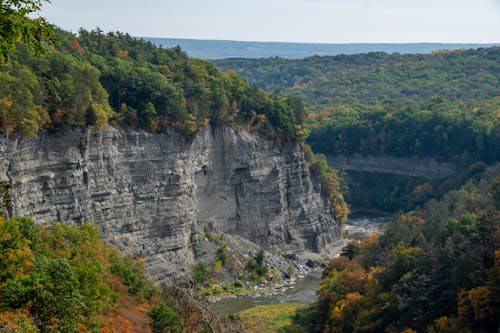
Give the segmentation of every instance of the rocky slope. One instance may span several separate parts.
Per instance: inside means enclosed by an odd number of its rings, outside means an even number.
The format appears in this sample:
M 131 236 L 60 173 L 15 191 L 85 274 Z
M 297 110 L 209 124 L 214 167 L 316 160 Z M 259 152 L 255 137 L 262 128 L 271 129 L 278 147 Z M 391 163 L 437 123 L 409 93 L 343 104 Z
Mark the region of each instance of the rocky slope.
M 89 222 L 99 224 L 105 239 L 138 257 L 144 257 L 151 277 L 159 282 L 169 282 L 175 275 L 188 273 L 194 258 L 192 246 L 198 231 L 208 228 L 242 236 L 267 248 L 278 246 L 284 251 L 308 251 L 319 252 L 340 238 L 340 228 L 332 216 L 330 205 L 320 197 L 318 186 L 311 178 L 308 166 L 299 147 L 272 144 L 244 131 L 237 132 L 227 127 L 206 127 L 191 140 L 173 131 L 152 135 L 143 132 L 121 131 L 111 128 L 95 133 L 56 135 L 42 135 L 36 139 L 3 138 L 0 142 L 0 182 L 12 184 L 8 216 L 29 216 L 39 223 L 48 223 L 55 220 L 71 223 Z

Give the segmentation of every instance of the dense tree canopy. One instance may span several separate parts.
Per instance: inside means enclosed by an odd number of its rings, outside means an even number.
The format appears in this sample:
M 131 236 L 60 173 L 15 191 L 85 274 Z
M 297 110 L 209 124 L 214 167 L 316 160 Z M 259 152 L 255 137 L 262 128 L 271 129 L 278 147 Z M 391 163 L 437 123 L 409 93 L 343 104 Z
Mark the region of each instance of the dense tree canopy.
M 490 164 L 500 161 L 500 46 L 483 49 L 435 52 L 431 54 L 409 55 L 378 53 L 333 56 L 316 56 L 303 59 L 226 59 L 213 62 L 222 69 L 235 71 L 253 83 L 267 90 L 278 90 L 282 95 L 302 98 L 307 105 L 308 115 L 305 124 L 306 133 L 311 133 L 306 140 L 315 152 L 327 155 L 375 155 L 418 158 L 433 158 L 439 162 L 450 162 L 457 166 L 458 173 L 445 179 L 437 180 L 420 179 L 401 176 L 373 176 L 361 178 L 359 174 L 349 173 L 350 177 L 358 182 L 363 178 L 363 186 L 353 186 L 348 199 L 350 203 L 359 207 L 370 207 L 392 211 L 412 209 L 432 197 L 438 198 L 451 189 L 458 188 L 472 171 L 484 163 Z
M 161 132 L 170 127 L 174 127 L 190 136 L 209 123 L 216 125 L 242 126 L 253 131 L 258 131 L 271 139 L 290 141 L 301 140 L 305 135 L 301 127 L 306 112 L 300 101 L 294 98 L 284 98 L 252 86 L 233 72 L 221 73 L 211 63 L 197 59 L 190 59 L 179 48 L 169 49 L 158 48 L 151 43 L 136 39 L 127 34 L 117 33 L 104 34 L 101 30 L 87 31 L 82 29 L 77 36 L 61 31 L 56 32 L 61 45 L 43 57 L 34 56 L 29 50 L 21 45 L 18 53 L 11 61 L 0 68 L 0 130 L 7 134 L 18 132 L 30 136 L 44 129 L 54 131 L 93 126 L 102 127 L 111 122 L 116 125 L 124 125 L 153 132 Z
M 319 113 L 311 115 L 313 129 L 308 140 L 315 150 L 325 154 L 348 154 L 406 156 L 431 156 L 441 161 L 459 162 L 466 165 L 479 160 L 490 163 L 500 160 L 500 96 L 484 100 L 458 101 L 452 102 L 440 96 L 422 100 L 418 103 L 412 100 L 387 101 L 371 105 L 341 105 Z
M 431 54 L 389 54 L 381 52 L 354 55 L 316 56 L 300 59 L 267 58 L 263 59 L 229 59 L 213 61 L 217 66 L 224 70 L 234 70 L 252 83 L 269 91 L 282 90 L 291 95 L 303 98 L 308 105 L 317 109 L 340 104 L 370 104 L 387 100 L 397 100 L 409 98 L 429 98 L 435 96 L 441 96 L 451 101 L 470 99 L 486 99 L 498 96 L 499 78 L 497 74 L 500 70 L 499 60 L 500 54 L 500 46 L 482 49 L 432 52 Z
M 349 243 L 339 258 L 333 259 L 324 272 L 322 281 L 318 290 L 319 300 L 308 319 L 296 317 L 298 323 L 308 323 L 310 332 L 416 332 L 496 332 L 500 321 L 500 201 L 497 200 L 500 181 L 500 166 L 496 164 L 481 175 L 471 178 L 461 190 L 449 192 L 441 201 L 432 200 L 419 209 L 406 214 L 397 214 L 382 236 L 375 235 L 360 242 Z M 289 332 L 302 331 L 295 326 Z
M 97 331 L 115 325 L 107 321 L 121 312 L 113 310 L 113 306 L 119 306 L 121 298 L 130 298 L 131 304 L 139 305 L 141 297 L 154 292 L 154 288 L 145 283 L 145 272 L 142 264 L 122 257 L 117 250 L 104 243 L 95 227 L 88 225 L 77 227 L 58 224 L 53 224 L 47 227 L 36 227 L 30 219 L 22 218 L 6 221 L 0 217 L 0 315 L 0 325 L 7 330 L 27 332 L 64 332 Z M 136 291 L 136 296 L 130 297 L 127 291 L 125 274 L 135 274 L 143 283 L 143 289 Z M 148 327 L 149 320 L 145 312 L 135 314 L 142 317 L 144 327 Z M 116 267 L 126 267 L 119 272 L 114 272 Z
M 285 95 L 303 98 L 311 112 L 308 122 L 311 133 L 309 140 L 313 150 L 326 154 L 387 154 L 395 156 L 431 156 L 441 160 L 468 162 L 480 160 L 488 162 L 498 161 L 500 157 L 499 88 L 500 46 L 484 49 L 435 52 L 431 54 L 409 55 L 373 53 L 345 56 L 318 56 L 295 60 L 275 58 L 267 59 L 231 59 L 215 61 L 216 65 L 225 70 L 234 70 L 252 83 L 269 90 L 279 90 Z

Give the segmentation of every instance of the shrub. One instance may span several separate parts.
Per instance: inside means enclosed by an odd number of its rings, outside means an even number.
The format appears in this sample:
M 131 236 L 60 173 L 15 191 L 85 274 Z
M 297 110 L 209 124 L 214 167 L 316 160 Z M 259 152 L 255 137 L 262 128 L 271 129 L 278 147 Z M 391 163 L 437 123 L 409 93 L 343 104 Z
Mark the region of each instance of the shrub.
M 153 321 L 152 325 L 152 329 L 153 333 L 178 333 L 182 332 L 183 318 L 177 313 L 169 306 L 165 304 L 161 304 L 163 305 L 155 306 L 151 311 L 147 312 Z

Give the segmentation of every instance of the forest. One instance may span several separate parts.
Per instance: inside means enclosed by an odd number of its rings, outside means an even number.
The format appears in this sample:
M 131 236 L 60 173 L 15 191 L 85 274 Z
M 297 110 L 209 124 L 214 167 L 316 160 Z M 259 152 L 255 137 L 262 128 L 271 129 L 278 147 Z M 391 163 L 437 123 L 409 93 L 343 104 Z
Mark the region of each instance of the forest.
M 72 332 L 123 333 L 203 332 L 215 327 L 226 332 L 237 332 L 238 325 L 212 311 L 208 304 L 198 297 L 186 281 L 180 282 L 175 286 L 161 288 L 147 278 L 144 259 L 134 259 L 129 255 L 121 253 L 102 239 L 96 226 L 88 224 L 78 226 L 56 223 L 37 227 L 32 220 L 25 218 L 6 220 L 0 215 L 0 331 L 29 333 Z
M 323 278 L 318 290 L 319 300 L 313 307 L 296 312 L 293 323 L 285 331 L 290 332 L 427 332 L 435 333 L 454 332 L 496 332 L 500 321 L 500 250 L 500 166 L 496 164 L 468 180 L 464 186 L 458 190 L 449 192 L 442 200 L 431 200 L 413 212 L 396 214 L 393 221 L 382 235 L 375 235 L 358 242 L 352 242 L 344 248 L 341 256 L 332 260 L 323 273 Z
M 390 211 L 411 210 L 431 198 L 439 198 L 448 191 L 460 187 L 472 172 L 483 164 L 490 164 L 500 161 L 500 84 L 498 74 L 500 70 L 500 47 L 448 51 L 437 51 L 427 54 L 389 54 L 378 52 L 353 55 L 325 56 L 315 56 L 302 59 L 228 59 L 212 61 L 223 70 L 236 72 L 258 86 L 285 96 L 301 98 L 306 106 L 307 116 L 304 126 L 309 135 L 306 140 L 314 152 L 328 156 L 343 155 L 425 158 L 455 164 L 457 173 L 447 178 L 431 180 L 422 178 L 399 177 L 374 179 L 359 188 L 353 187 L 346 199 L 357 207 L 368 207 Z
M 271 94 L 251 85 L 234 73 L 221 73 L 209 62 L 189 58 L 178 48 L 164 49 L 122 33 L 104 33 L 98 29 L 92 31 L 80 30 L 78 36 L 56 29 L 55 36 L 58 43 L 51 45 L 52 49 L 40 56 L 20 44 L 16 53 L 12 53 L 10 61 L 0 64 L 0 131 L 6 134 L 19 133 L 25 136 L 33 136 L 42 131 L 51 132 L 89 127 L 101 128 L 109 124 L 116 126 L 126 126 L 155 133 L 164 131 L 169 127 L 173 127 L 190 137 L 206 124 L 237 126 L 260 132 L 271 140 L 300 142 L 304 136 L 301 125 L 305 117 L 305 110 L 299 99 Z
M 254 84 L 270 91 L 278 91 L 284 95 L 301 98 L 310 112 L 307 121 L 307 128 L 312 132 L 308 139 L 314 151 L 326 154 L 349 154 L 407 156 L 429 156 L 444 161 L 461 162 L 465 164 L 480 160 L 489 163 L 498 161 L 500 154 L 499 80 L 500 64 L 500 46 L 485 49 L 448 51 L 438 51 L 430 54 L 408 55 L 377 53 L 320 57 L 316 56 L 298 60 L 274 58 L 264 59 L 230 59 L 213 61 L 219 68 L 236 72 Z
M 300 59 L 267 58 L 259 59 L 228 59 L 212 61 L 224 71 L 232 70 L 240 74 L 251 83 L 269 91 L 281 90 L 304 99 L 308 105 L 322 108 L 334 104 L 354 104 L 358 103 L 369 104 L 378 101 L 412 98 L 428 98 L 436 95 L 443 96 L 452 101 L 463 99 L 487 99 L 498 95 L 498 78 L 500 46 L 491 48 L 467 49 L 452 51 L 438 51 L 427 54 L 406 54 L 375 52 L 354 55 L 316 56 Z

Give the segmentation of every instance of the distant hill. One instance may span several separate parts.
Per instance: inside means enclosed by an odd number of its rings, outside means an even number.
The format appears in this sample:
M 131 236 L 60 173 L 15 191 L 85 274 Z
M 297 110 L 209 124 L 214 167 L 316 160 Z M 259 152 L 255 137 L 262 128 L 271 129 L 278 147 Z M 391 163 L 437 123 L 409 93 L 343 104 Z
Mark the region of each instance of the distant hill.
M 171 47 L 180 46 L 191 57 L 206 59 L 247 58 L 262 58 L 271 57 L 294 58 L 302 58 L 315 55 L 332 55 L 347 54 L 345 55 L 373 52 L 379 52 L 409 54 L 414 54 L 429 53 L 439 50 L 452 50 L 466 48 L 472 48 L 487 47 L 496 45 L 500 45 L 500 43 L 492 44 L 457 44 L 435 43 L 412 43 L 396 44 L 384 43 L 386 44 L 364 43 L 332 44 L 310 43 L 259 42 L 230 41 L 226 40 L 206 40 L 163 38 L 141 37 L 145 40 L 150 41 L 162 47 Z

